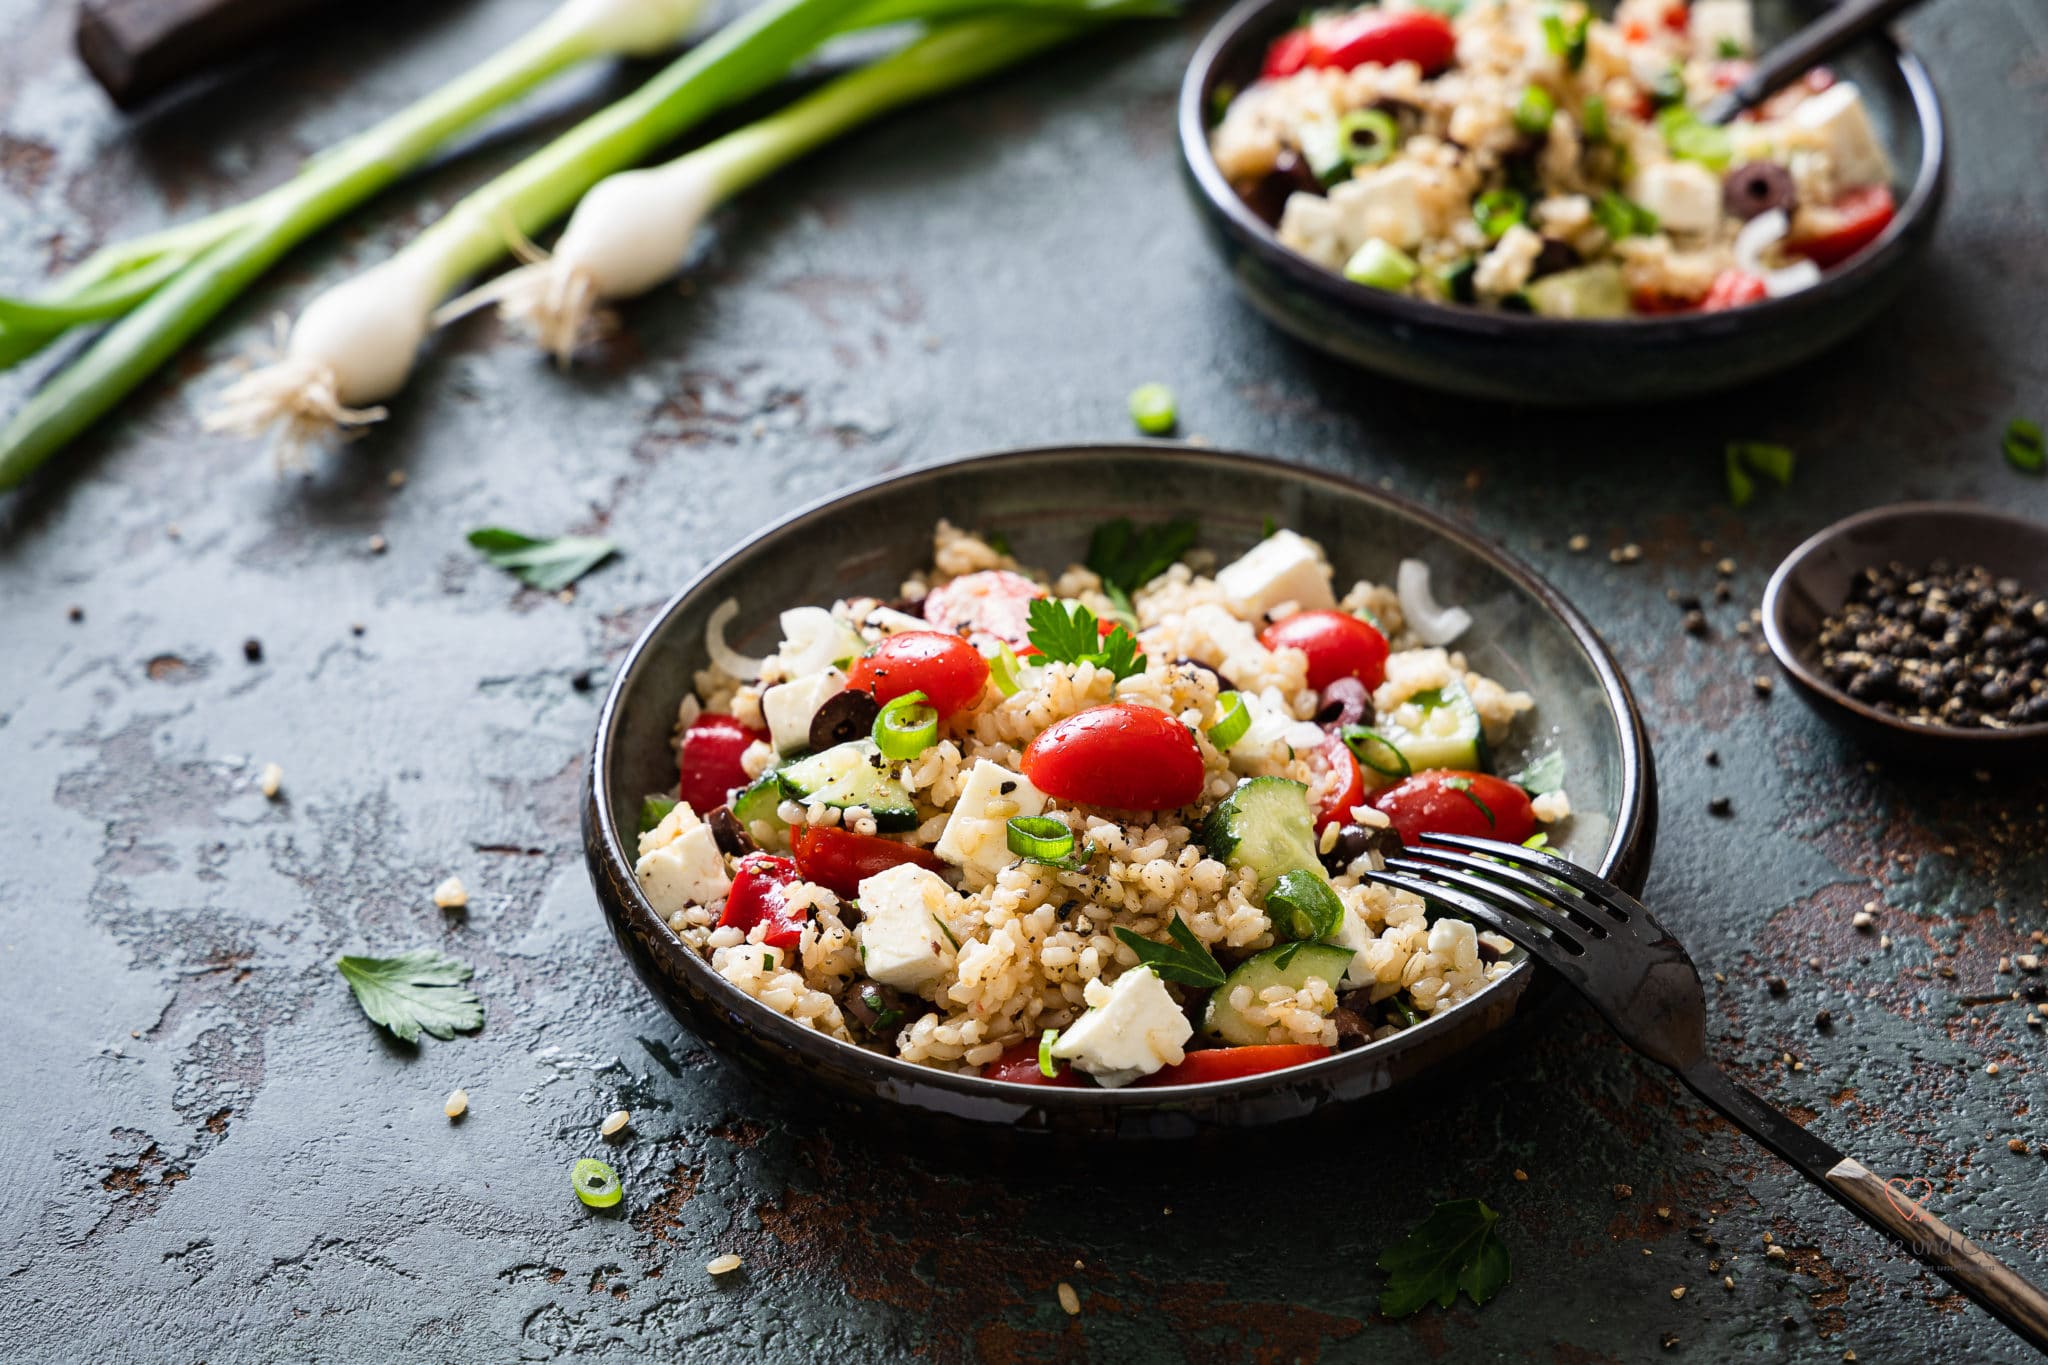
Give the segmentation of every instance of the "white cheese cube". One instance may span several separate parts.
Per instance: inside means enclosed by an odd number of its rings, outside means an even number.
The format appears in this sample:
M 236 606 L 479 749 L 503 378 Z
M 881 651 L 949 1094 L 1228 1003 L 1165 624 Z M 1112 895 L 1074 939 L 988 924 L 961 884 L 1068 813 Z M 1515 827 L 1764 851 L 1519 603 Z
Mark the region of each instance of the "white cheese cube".
M 857 657 L 866 651 L 866 643 L 850 628 L 825 609 L 817 607 L 799 607 L 782 612 L 779 617 L 783 638 L 776 654 L 783 664 L 783 676 L 792 679 L 803 678 Z
M 1015 859 L 1008 849 L 1006 822 L 1016 816 L 1036 817 L 1044 812 L 1047 798 L 1025 778 L 987 759 L 977 760 L 933 851 L 944 860 L 962 868 L 971 887 L 989 884 Z
M 1053 1057 L 1070 1061 L 1077 1070 L 1089 1073 L 1104 1087 L 1117 1088 L 1185 1059 L 1184 1046 L 1193 1033 L 1192 1026 L 1159 977 L 1147 967 L 1125 971 L 1111 986 L 1105 986 L 1099 979 L 1088 982 L 1084 995 L 1091 1008 L 1056 1040 L 1051 1050 Z
M 878 605 L 867 611 L 861 618 L 861 626 L 879 631 L 885 637 L 907 632 L 924 632 L 934 630 L 933 625 L 922 618 L 910 615 L 890 607 Z
M 1428 234 L 1429 220 L 1423 203 L 1427 181 L 1424 169 L 1409 162 L 1398 162 L 1366 175 L 1342 182 L 1329 189 L 1328 201 L 1342 214 L 1344 239 L 1352 250 L 1369 239 L 1378 239 L 1405 250 L 1418 246 Z
M 847 675 L 836 667 L 827 667 L 821 671 L 773 686 L 762 694 L 761 707 L 770 731 L 772 745 L 778 753 L 789 753 L 807 747 L 811 723 L 825 702 L 846 688 Z
M 655 829 L 640 837 L 640 857 L 635 866 L 636 879 L 653 908 L 665 918 L 690 905 L 710 905 L 728 894 L 731 882 L 711 828 L 698 819 L 688 803 L 679 803 Z
M 1786 118 L 1786 141 L 1792 146 L 1813 148 L 1828 153 L 1838 188 L 1845 189 L 1890 182 L 1892 167 L 1854 82 L 1842 81 L 1798 104 Z
M 1332 572 L 1317 544 L 1293 531 L 1283 528 L 1219 571 L 1214 581 L 1234 610 L 1242 616 L 1257 619 L 1278 604 L 1289 602 L 1304 610 L 1334 608 L 1335 601 L 1330 584 Z
M 1499 298 L 1518 292 L 1527 284 L 1544 247 L 1544 239 L 1528 227 L 1518 223 L 1509 228 L 1480 261 L 1474 273 L 1473 284 L 1477 292 L 1490 298 Z
M 1340 268 L 1349 255 L 1345 245 L 1343 215 L 1328 199 L 1320 195 L 1297 191 L 1291 194 L 1285 203 L 1277 234 L 1282 244 L 1302 255 L 1333 269 Z
M 916 994 L 942 977 L 954 966 L 955 953 L 940 925 L 960 910 L 961 899 L 935 872 L 906 862 L 863 880 L 857 889 L 862 918 L 854 933 L 866 975 L 883 984 Z
M 1723 58 L 1750 56 L 1754 47 L 1754 27 L 1750 0 L 1696 0 L 1691 8 L 1689 29 L 1693 55 L 1697 58 L 1710 61 Z
M 1353 955 L 1347 966 L 1341 982 L 1335 984 L 1338 991 L 1349 991 L 1366 987 L 1375 983 L 1374 971 L 1367 964 L 1367 947 L 1374 942 L 1374 934 L 1357 911 L 1347 905 L 1339 926 L 1323 942 L 1352 951 Z
M 1630 197 L 1654 214 L 1667 233 L 1708 234 L 1718 226 L 1722 211 L 1722 181 L 1701 164 L 1688 161 L 1668 161 L 1643 166 L 1630 183 Z

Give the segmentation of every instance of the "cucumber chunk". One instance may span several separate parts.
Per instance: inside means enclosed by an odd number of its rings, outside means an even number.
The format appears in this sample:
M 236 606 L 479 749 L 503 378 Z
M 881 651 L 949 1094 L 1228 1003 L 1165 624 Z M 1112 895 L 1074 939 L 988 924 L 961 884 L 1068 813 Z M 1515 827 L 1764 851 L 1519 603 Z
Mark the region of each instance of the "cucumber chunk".
M 1443 688 L 1417 692 L 1374 727 L 1379 735 L 1399 753 L 1413 773 L 1434 769 L 1486 771 L 1489 757 L 1483 727 L 1476 707 L 1462 684 L 1454 681 Z M 1384 777 L 1397 778 L 1406 774 L 1381 772 Z
M 1204 1009 L 1203 1030 L 1208 1036 L 1234 1046 L 1250 1046 L 1268 1043 L 1266 1027 L 1254 1024 L 1230 1002 L 1233 994 L 1239 986 L 1248 988 L 1255 1006 L 1263 990 L 1276 985 L 1299 991 L 1312 976 L 1323 979 L 1334 991 L 1342 980 L 1354 952 L 1327 944 L 1300 942 L 1281 945 L 1258 953 L 1237 966 L 1211 994 Z
M 1631 309 L 1629 295 L 1620 267 L 1612 262 L 1598 263 L 1546 276 L 1528 284 L 1524 292 L 1534 312 L 1543 316 L 1574 318 L 1617 318 L 1629 316 Z
M 1308 802 L 1306 785 L 1278 777 L 1245 778 L 1207 818 L 1201 840 L 1212 856 L 1223 859 L 1231 868 L 1252 867 L 1259 875 L 1261 896 L 1272 889 L 1283 875 L 1291 871 L 1322 871 Z
M 787 828 L 776 813 L 784 795 L 778 771 L 771 771 L 764 774 L 734 796 L 731 802 L 732 814 L 746 827 L 757 821 L 766 821 L 778 828 Z
M 879 831 L 898 832 L 916 828 L 919 822 L 917 808 L 905 788 L 892 777 L 893 766 L 870 739 L 845 743 L 782 768 L 775 774 L 784 793 L 800 803 L 838 808 L 865 807 L 873 816 Z

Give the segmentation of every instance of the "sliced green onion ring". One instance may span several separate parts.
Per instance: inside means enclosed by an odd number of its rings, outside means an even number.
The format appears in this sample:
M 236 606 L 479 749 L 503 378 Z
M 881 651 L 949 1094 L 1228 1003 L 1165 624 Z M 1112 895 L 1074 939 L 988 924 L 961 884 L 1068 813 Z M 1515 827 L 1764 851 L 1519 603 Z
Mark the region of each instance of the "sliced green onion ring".
M 1604 143 L 1610 135 L 1606 99 L 1597 92 L 1587 97 L 1582 108 L 1581 119 L 1581 132 L 1585 141 L 1591 143 Z
M 1382 735 L 1368 727 L 1354 724 L 1344 727 L 1341 736 L 1344 742 L 1361 764 L 1384 776 L 1403 778 L 1411 775 L 1413 770 L 1410 762 L 1399 748 Z
M 877 716 L 872 729 L 872 739 L 883 755 L 893 761 L 911 760 L 937 741 L 938 713 L 927 702 L 926 693 L 915 691 L 896 698 L 885 705 Z
M 1227 751 L 1244 737 L 1250 728 L 1251 720 L 1250 709 L 1237 691 L 1227 691 L 1220 694 L 1217 700 L 1221 714 L 1219 720 L 1208 731 L 1209 740 L 1220 751 Z
M 1556 111 L 1555 99 L 1544 88 L 1533 84 L 1526 87 L 1520 96 L 1513 111 L 1513 121 L 1517 130 L 1528 136 L 1540 136 L 1548 130 Z
M 578 1197 L 585 1205 L 596 1208 L 610 1207 L 619 1203 L 622 1197 L 622 1186 L 614 1169 L 602 1161 L 586 1158 L 577 1161 L 572 1169 L 572 1183 Z
M 1398 146 L 1400 138 L 1399 126 L 1391 116 L 1382 110 L 1366 109 L 1347 113 L 1339 122 L 1338 131 L 1345 158 L 1353 165 L 1377 165 L 1391 158 Z
M 1477 197 L 1473 204 L 1473 214 L 1489 240 L 1497 240 L 1511 228 L 1524 220 L 1527 208 L 1527 198 L 1520 192 L 1512 189 L 1503 188 L 1488 191 Z
M 1073 854 L 1076 836 L 1063 820 L 1049 816 L 1020 816 L 1009 819 L 1006 828 L 1007 847 L 1012 854 L 1030 861 L 1054 864 L 1063 863 Z
M 1023 666 L 1008 642 L 999 642 L 997 655 L 990 661 L 991 676 L 1002 695 L 1006 697 L 1015 695 L 1021 688 L 1019 670 Z
M 1060 1032 L 1057 1028 L 1047 1028 L 1042 1033 L 1038 1050 L 1038 1064 L 1041 1074 L 1048 1078 L 1056 1078 L 1057 1072 L 1051 1050 Z

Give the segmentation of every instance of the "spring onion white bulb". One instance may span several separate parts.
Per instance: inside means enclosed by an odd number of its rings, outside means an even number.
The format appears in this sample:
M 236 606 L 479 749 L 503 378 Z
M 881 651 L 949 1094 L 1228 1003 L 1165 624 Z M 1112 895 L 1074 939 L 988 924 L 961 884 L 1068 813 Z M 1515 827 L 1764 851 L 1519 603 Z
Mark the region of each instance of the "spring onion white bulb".
M 1398 598 L 1408 629 L 1427 646 L 1444 646 L 1450 644 L 1472 625 L 1472 617 L 1460 607 L 1442 608 L 1435 601 L 1431 587 L 1429 566 L 1421 560 L 1404 558 L 1398 566 L 1396 584 Z
M 728 645 L 725 638 L 725 629 L 738 615 L 740 608 L 736 599 L 728 598 L 713 611 L 706 625 L 705 641 L 707 652 L 714 665 L 741 681 L 753 681 L 760 678 L 765 660 L 740 655 Z
M 1766 252 L 1789 236 L 1790 220 L 1783 209 L 1772 209 L 1751 219 L 1738 233 L 1732 248 L 1738 268 L 1762 281 L 1769 297 L 1777 298 L 1801 291 L 1818 283 L 1822 276 L 1820 268 L 1811 260 L 1801 259 L 1782 267 L 1772 267 L 1764 262 Z

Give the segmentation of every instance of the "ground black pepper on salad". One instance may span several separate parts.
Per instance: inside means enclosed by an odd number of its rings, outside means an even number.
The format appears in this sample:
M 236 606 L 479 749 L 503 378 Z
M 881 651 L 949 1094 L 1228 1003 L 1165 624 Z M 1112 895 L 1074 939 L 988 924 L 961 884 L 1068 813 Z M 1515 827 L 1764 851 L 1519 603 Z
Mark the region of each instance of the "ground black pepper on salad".
M 1913 723 L 1995 729 L 2048 722 L 2048 599 L 1978 565 L 1953 566 L 1939 559 L 1920 572 L 1898 563 L 1864 569 L 1854 580 L 1846 604 L 1825 620 L 1818 639 L 1824 673 L 1852 698 Z

